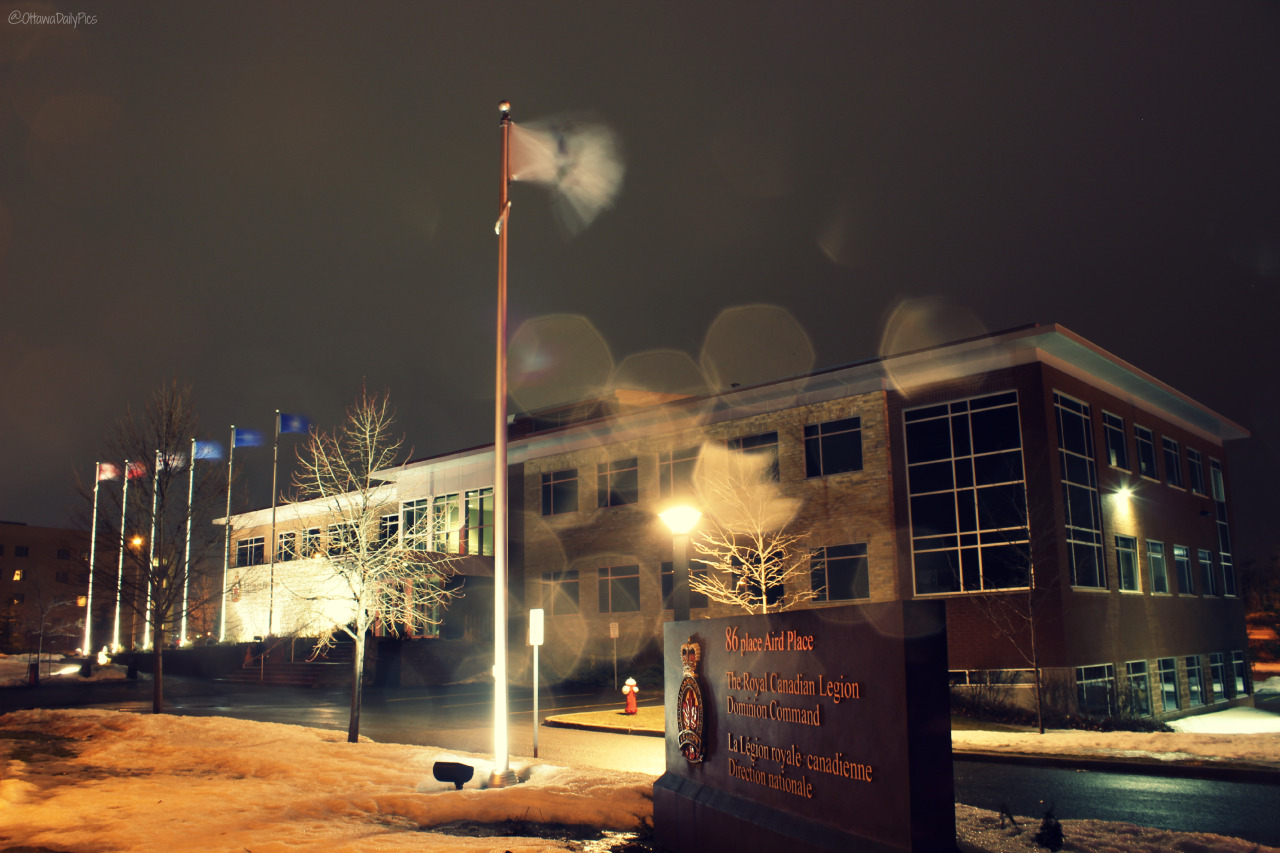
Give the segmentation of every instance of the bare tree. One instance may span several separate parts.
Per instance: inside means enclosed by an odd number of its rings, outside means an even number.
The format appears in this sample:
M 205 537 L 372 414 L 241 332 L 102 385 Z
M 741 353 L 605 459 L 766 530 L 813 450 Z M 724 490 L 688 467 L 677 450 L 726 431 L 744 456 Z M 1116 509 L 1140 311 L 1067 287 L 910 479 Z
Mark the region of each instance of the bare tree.
M 454 572 L 454 556 L 443 552 L 446 516 L 433 512 L 406 514 L 404 529 L 400 530 L 394 493 L 377 474 L 402 464 L 402 437 L 392 436 L 394 416 L 386 394 L 372 397 L 365 390 L 348 410 L 345 422 L 331 433 L 314 431 L 298 451 L 299 469 L 292 480 L 296 491 L 295 509 L 322 510 L 329 524 L 327 547 L 317 550 L 304 565 L 299 565 L 286 589 L 302 616 L 295 631 L 319 637 L 316 653 L 333 645 L 339 634 L 352 638 L 354 646 L 348 741 L 358 740 L 366 636 L 377 623 L 389 633 L 425 631 L 439 624 L 439 611 L 458 595 L 445 584 Z
M 78 634 L 83 624 L 74 595 L 60 594 L 49 586 L 50 580 L 45 571 L 37 571 L 34 582 L 34 598 L 25 614 L 24 626 L 28 650 L 35 646 L 36 662 L 43 662 L 46 641 L 57 639 L 68 642 Z
M 118 465 L 128 461 L 128 507 L 121 507 L 122 491 L 102 488 L 98 513 L 99 541 L 122 543 L 124 572 L 100 571 L 94 585 L 144 624 L 141 646 L 153 652 L 153 713 L 163 713 L 163 651 L 186 617 L 200 612 L 220 596 L 222 530 L 211 523 L 224 512 L 226 477 L 219 466 L 189 459 L 192 439 L 201 434 L 191 400 L 191 389 L 174 381 L 158 388 L 140 413 L 129 407 L 104 440 L 102 460 Z M 87 513 L 93 488 L 80 483 Z
M 695 559 L 707 567 L 707 571 L 690 574 L 690 590 L 753 614 L 785 610 L 817 597 L 809 582 L 809 552 L 805 535 L 792 528 L 792 522 L 801 501 L 783 496 L 772 474 L 773 459 L 765 455 L 731 450 L 709 443 L 702 448 L 693 482 L 706 519 L 692 541 Z

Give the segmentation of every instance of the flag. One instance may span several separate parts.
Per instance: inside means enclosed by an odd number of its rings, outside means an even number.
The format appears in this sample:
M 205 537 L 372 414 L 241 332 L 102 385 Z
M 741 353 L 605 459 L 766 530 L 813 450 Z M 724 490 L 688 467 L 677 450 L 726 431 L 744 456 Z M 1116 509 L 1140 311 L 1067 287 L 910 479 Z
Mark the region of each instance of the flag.
M 145 476 L 148 471 L 145 463 L 138 461 L 125 463 L 127 464 L 126 474 L 129 479 L 133 479 Z
M 280 434 L 289 433 L 294 433 L 305 434 L 310 430 L 311 424 L 309 420 L 306 416 L 299 414 L 280 413 L 278 424 Z
M 98 463 L 97 481 L 99 482 L 120 479 L 121 473 L 120 467 L 111 463 Z
M 182 453 L 168 453 L 160 456 L 158 460 L 158 470 L 182 469 L 186 463 L 186 455 Z
M 197 460 L 221 460 L 223 457 L 223 447 L 220 442 L 214 441 L 196 441 L 193 457 Z
M 606 125 L 579 119 L 560 119 L 521 125 L 511 124 L 510 159 L 510 176 L 512 180 L 542 184 L 552 190 L 554 211 L 570 234 L 575 234 L 590 224 L 599 213 L 611 206 L 621 187 L 625 170 L 618 139 L 614 131 Z
M 264 442 L 262 433 L 260 431 L 238 428 L 234 428 L 234 434 L 233 447 L 253 447 L 262 446 Z

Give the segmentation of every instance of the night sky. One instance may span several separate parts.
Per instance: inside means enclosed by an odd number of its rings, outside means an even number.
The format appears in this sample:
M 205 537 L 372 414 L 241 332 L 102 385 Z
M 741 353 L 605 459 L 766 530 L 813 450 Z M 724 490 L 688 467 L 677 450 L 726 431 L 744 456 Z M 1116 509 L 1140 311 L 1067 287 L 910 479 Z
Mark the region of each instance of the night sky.
M 627 175 L 614 207 L 570 239 L 541 188 L 515 184 L 510 230 L 512 328 L 553 315 L 553 346 L 517 395 L 517 406 L 575 396 L 632 355 L 675 349 L 698 361 L 706 338 L 731 342 L 715 354 L 718 381 L 745 382 L 877 356 L 886 336 L 925 343 L 1032 323 L 1060 323 L 1253 431 L 1228 449 L 1238 560 L 1280 551 L 1280 344 L 1280 3 L 679 2 L 581 4 L 542 0 L 510 3 L 0 3 L 0 519 L 60 527 L 73 517 L 73 477 L 90 478 L 103 433 L 169 378 L 192 384 L 207 437 L 225 441 L 229 423 L 270 432 L 277 407 L 332 428 L 362 385 L 389 390 L 417 457 L 491 442 L 500 99 L 511 99 L 516 122 L 567 115 L 607 122 L 621 139 Z M 270 449 L 240 452 L 255 500 L 269 501 Z M 623 373 L 642 380 L 678 357 L 630 358 Z M 25 15 L 60 13 L 78 24 L 40 24 Z M 720 312 L 758 303 L 787 309 L 779 312 Z

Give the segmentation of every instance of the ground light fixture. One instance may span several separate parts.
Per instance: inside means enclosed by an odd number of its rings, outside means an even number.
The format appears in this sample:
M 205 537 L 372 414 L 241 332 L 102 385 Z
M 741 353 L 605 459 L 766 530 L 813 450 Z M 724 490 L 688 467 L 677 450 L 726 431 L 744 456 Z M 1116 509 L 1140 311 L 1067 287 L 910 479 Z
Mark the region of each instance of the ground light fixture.
M 673 533 L 673 621 L 687 621 L 690 617 L 689 571 L 688 558 L 688 544 L 690 533 L 697 524 L 702 514 L 698 509 L 688 505 L 678 505 L 663 511 L 658 515 Z

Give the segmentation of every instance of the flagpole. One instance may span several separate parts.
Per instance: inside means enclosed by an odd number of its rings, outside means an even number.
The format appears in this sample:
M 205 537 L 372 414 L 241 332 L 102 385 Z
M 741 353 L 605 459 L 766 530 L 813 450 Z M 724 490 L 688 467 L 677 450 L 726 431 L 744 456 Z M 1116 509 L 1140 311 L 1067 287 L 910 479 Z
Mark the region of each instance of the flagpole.
M 90 539 L 88 588 L 86 598 L 85 632 L 83 647 L 83 655 L 87 657 L 91 654 L 92 591 L 93 586 L 96 552 L 96 524 L 101 473 L 101 462 L 95 462 L 94 488 Z
M 280 432 L 280 410 L 276 409 L 275 432 L 273 443 L 273 464 L 272 487 L 271 522 L 270 539 L 267 544 L 269 559 L 269 608 L 267 637 L 273 636 L 274 596 L 274 573 L 275 551 L 278 458 L 278 447 Z
M 495 654 L 494 673 L 495 683 L 494 706 L 494 767 L 489 781 L 490 787 L 503 787 L 518 782 L 510 768 L 508 750 L 507 670 L 507 614 L 506 605 L 508 540 L 507 456 L 507 222 L 509 217 L 510 149 L 511 106 L 507 100 L 500 104 L 501 174 L 499 197 L 499 217 L 496 228 L 498 239 L 498 278 L 495 383 L 495 446 L 494 491 L 495 513 L 494 570 L 494 634 Z
M 161 459 L 161 450 L 157 447 L 155 451 L 155 460 L 153 474 L 153 495 L 151 515 L 151 528 L 148 563 L 146 568 L 147 580 L 146 604 L 144 624 L 143 648 L 149 647 L 151 640 L 151 628 L 153 575 L 155 563 L 156 518 L 158 495 L 158 487 Z
M 188 611 L 188 595 L 193 517 L 192 507 L 194 491 L 194 478 L 197 442 L 194 436 L 191 441 L 191 450 L 189 458 L 190 475 L 188 497 L 186 538 L 184 562 L 183 592 L 179 642 L 179 647 L 185 646 L 187 639 Z
M 126 543 L 127 498 L 129 480 L 130 464 L 126 458 L 123 471 L 124 481 L 122 489 L 119 560 L 116 604 L 115 609 L 112 648 L 115 652 L 121 649 L 120 641 L 121 607 L 124 571 L 124 558 Z
M 222 602 L 220 621 L 219 642 L 224 642 L 226 638 L 226 623 L 227 597 L 229 574 L 229 555 L 230 551 L 232 478 L 234 453 L 236 433 L 235 426 L 231 424 L 228 457 L 228 468 L 227 491 L 226 514 L 224 520 L 224 572 L 222 588 Z

